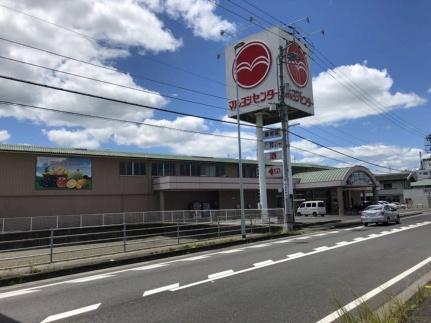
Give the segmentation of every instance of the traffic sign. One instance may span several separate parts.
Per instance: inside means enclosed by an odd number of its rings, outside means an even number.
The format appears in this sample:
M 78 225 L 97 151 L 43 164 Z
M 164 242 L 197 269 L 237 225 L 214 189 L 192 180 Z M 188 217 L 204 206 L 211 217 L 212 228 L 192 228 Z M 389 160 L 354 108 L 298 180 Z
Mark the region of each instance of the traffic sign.
M 266 167 L 266 177 L 275 178 L 281 178 L 283 174 L 282 167 L 280 166 L 268 166 L 270 167 Z
M 265 153 L 266 161 L 268 162 L 276 160 L 281 160 L 282 158 L 282 151 L 277 151 L 273 152 Z

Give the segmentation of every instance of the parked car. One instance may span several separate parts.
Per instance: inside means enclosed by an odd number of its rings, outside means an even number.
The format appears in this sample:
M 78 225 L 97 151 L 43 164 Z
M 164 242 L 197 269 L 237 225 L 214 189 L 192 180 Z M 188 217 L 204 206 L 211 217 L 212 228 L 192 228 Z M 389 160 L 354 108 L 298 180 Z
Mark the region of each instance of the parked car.
M 385 205 L 390 203 L 386 201 L 385 201 L 378 201 L 377 204 L 381 205 Z
M 407 208 L 406 204 L 403 204 L 399 202 L 393 202 L 389 204 L 397 209 L 405 209 Z
M 362 211 L 364 210 L 369 206 L 375 204 L 371 201 L 364 201 L 363 203 L 362 201 L 358 208 L 360 210 L 358 211 Z
M 297 216 L 301 216 L 303 215 L 307 216 L 310 215 L 317 216 L 319 215 L 324 216 L 326 213 L 326 209 L 324 201 L 308 201 L 301 203 L 297 210 Z
M 382 223 L 387 225 L 393 222 L 400 224 L 400 219 L 399 212 L 393 207 L 388 204 L 379 204 L 375 205 L 368 206 L 363 212 L 362 210 L 361 221 L 365 227 L 369 225 L 367 224 L 373 223 L 377 223 L 375 224 Z

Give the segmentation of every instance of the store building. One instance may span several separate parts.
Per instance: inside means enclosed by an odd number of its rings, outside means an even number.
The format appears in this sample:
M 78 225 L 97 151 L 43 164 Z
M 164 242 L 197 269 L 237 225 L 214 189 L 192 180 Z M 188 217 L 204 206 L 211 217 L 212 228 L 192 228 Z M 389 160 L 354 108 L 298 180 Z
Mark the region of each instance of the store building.
M 102 213 L 201 208 L 228 209 L 239 208 L 239 185 L 237 160 L 233 159 L 116 152 L 112 151 L 39 147 L 24 145 L 0 144 L 0 213 L 0 217 L 13 217 Z M 338 169 L 310 164 L 293 163 L 293 171 L 296 191 L 307 198 L 320 198 L 327 201 L 331 213 L 341 213 L 350 208 L 367 194 L 375 193 L 379 185 L 369 170 L 360 166 Z M 243 166 L 245 197 L 245 207 L 256 208 L 259 200 L 258 191 L 257 162 L 253 160 L 243 160 Z M 267 178 L 268 204 L 269 208 L 282 207 L 282 178 Z
M 409 172 L 399 172 L 401 173 L 380 174 L 375 176 L 380 184 L 379 196 L 379 200 L 391 202 L 396 202 L 405 203 L 404 190 L 410 189 L 410 182 L 415 179 L 415 175 Z

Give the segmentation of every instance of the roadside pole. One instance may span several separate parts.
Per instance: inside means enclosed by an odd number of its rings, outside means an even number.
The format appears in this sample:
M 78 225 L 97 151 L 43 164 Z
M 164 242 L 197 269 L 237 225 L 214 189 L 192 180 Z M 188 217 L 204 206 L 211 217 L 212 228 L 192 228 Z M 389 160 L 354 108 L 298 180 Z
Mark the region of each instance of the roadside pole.
M 281 45 L 279 48 L 279 63 L 279 102 L 278 106 L 281 118 L 282 132 L 283 178 L 283 187 L 284 209 L 284 214 L 283 225 L 285 230 L 289 231 L 293 231 L 294 218 L 293 213 L 291 195 L 291 190 L 290 186 L 292 182 L 291 177 L 290 152 L 288 139 L 288 109 L 285 103 L 285 89 L 283 73 L 284 54 L 284 50 Z
M 257 149 L 258 168 L 259 182 L 259 190 L 261 219 L 262 223 L 266 223 L 268 220 L 268 215 L 267 192 L 266 178 L 265 159 L 264 151 L 263 132 L 263 116 L 261 112 L 256 114 L 256 127 Z

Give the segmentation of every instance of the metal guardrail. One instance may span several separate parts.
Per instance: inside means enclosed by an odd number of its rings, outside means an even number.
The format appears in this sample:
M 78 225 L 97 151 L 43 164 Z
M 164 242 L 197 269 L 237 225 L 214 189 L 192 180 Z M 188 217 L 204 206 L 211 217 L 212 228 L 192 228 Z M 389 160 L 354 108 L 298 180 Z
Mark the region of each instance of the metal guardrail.
M 84 233 L 78 227 L 75 234 L 66 234 L 64 229 L 53 228 L 39 232 L 40 236 L 34 237 L 35 233 L 16 232 L 9 235 L 12 239 L 0 241 L 0 270 L 46 264 L 62 261 L 68 261 L 156 248 L 165 248 L 192 243 L 241 235 L 240 214 L 227 216 L 221 212 L 212 217 L 202 218 L 198 222 L 195 217 L 190 221 L 184 221 L 179 217 L 175 221 L 162 223 L 134 223 L 110 224 Z M 268 221 L 261 222 L 261 210 L 252 212 L 248 210 L 246 217 L 246 234 L 266 234 L 272 231 L 275 227 L 279 228 L 282 222 L 282 209 L 268 211 Z
M 240 216 L 240 209 L 224 209 L 222 210 L 188 210 L 156 211 L 131 212 L 111 213 L 82 214 L 68 215 L 47 216 L 27 217 L 12 217 L 0 218 L 0 233 L 15 232 L 24 232 L 54 229 L 65 229 L 89 227 L 104 226 L 124 223 L 129 224 L 164 223 L 173 223 L 179 221 L 186 223 L 194 222 L 197 223 L 205 221 L 214 222 L 215 218 L 226 219 L 232 216 Z M 282 209 L 269 209 L 265 210 L 255 209 L 245 209 L 245 215 L 267 212 L 269 214 L 282 213 Z

